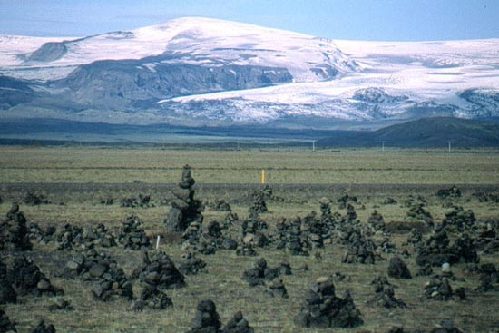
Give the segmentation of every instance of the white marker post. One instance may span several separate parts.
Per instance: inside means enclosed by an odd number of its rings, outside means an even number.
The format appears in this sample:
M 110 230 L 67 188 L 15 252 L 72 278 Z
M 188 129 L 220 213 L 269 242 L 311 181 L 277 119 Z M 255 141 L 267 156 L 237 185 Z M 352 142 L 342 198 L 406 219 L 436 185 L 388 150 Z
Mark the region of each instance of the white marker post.
M 160 241 L 161 237 L 159 234 L 157 237 L 156 246 L 156 250 L 160 249 L 159 248 Z

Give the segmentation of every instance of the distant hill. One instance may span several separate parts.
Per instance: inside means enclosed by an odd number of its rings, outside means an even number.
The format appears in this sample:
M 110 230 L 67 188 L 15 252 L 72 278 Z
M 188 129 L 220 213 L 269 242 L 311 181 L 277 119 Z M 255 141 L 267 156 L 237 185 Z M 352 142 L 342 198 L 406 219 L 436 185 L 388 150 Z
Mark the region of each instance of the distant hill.
M 330 137 L 322 139 L 318 142 L 320 146 L 364 146 L 366 147 L 379 145 L 384 141 L 386 146 L 407 147 L 446 147 L 450 140 L 453 147 L 476 147 L 480 146 L 493 147 L 499 146 L 499 123 L 492 121 L 487 122 L 470 120 L 448 117 L 436 117 L 434 118 L 426 118 L 389 126 L 373 132 L 333 132 Z

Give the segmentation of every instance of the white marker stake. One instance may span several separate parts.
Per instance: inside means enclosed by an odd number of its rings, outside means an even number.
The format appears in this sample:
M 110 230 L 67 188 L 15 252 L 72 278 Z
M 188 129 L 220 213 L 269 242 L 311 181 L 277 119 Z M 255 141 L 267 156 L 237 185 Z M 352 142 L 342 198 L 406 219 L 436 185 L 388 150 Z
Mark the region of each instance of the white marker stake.
M 159 234 L 157 237 L 156 248 L 157 251 L 159 248 L 160 241 L 161 237 Z

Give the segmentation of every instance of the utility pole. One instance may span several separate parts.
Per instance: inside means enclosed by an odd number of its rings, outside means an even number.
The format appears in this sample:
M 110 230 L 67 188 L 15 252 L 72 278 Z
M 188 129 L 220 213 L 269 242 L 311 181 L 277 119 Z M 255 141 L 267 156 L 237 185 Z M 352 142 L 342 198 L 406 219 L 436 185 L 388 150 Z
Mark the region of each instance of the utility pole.
M 451 153 L 451 141 L 448 141 L 448 152 Z
M 315 147 L 316 140 L 313 140 L 312 143 L 312 151 L 315 152 L 316 150 L 316 145 Z
M 382 152 L 386 151 L 385 150 L 385 141 L 382 141 Z

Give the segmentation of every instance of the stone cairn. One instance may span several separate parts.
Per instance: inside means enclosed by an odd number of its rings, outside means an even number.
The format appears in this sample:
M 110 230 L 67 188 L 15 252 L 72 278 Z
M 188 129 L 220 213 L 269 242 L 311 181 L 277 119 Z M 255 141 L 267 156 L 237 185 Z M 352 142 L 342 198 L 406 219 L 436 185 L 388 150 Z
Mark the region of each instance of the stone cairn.
M 203 218 L 201 213 L 202 207 L 201 201 L 193 199 L 195 192 L 192 188 L 195 182 L 191 175 L 191 168 L 189 165 L 185 165 L 182 170 L 181 182 L 178 185 L 178 189 L 171 192 L 175 198 L 171 203 L 171 208 L 168 217 L 164 221 L 167 230 L 171 232 L 184 232 L 192 221 L 197 221 L 201 223 Z
M 83 229 L 70 224 L 65 224 L 63 227 L 56 231 L 55 236 L 58 251 L 59 250 L 71 250 L 81 246 L 83 242 Z
M 14 321 L 13 323 L 6 314 L 4 310 L 0 308 L 0 332 L 10 333 L 15 332 L 17 332 Z
M 445 217 L 442 223 L 444 227 L 451 230 L 462 231 L 468 230 L 472 229 L 475 225 L 475 221 L 476 221 L 474 212 L 471 210 L 464 210 L 463 207 L 454 206 L 453 209 L 445 213 Z
M 214 302 L 210 300 L 201 300 L 197 306 L 197 310 L 195 315 L 192 321 L 191 330 L 188 331 L 188 333 L 216 333 L 220 332 L 221 324 L 220 317 L 216 309 L 216 306 Z
M 259 214 L 257 210 L 250 208 L 249 214 L 249 218 L 243 221 L 241 225 L 241 240 L 236 251 L 237 255 L 249 256 L 253 256 L 257 255 L 255 248 L 267 246 L 269 244 L 269 240 L 262 230 L 267 230 L 268 226 L 266 222 L 259 219 Z
M 146 250 L 143 254 L 142 263 L 142 267 L 134 271 L 133 277 L 138 278 L 143 282 L 154 288 L 159 288 L 170 289 L 181 288 L 186 285 L 184 276 L 177 268 L 171 258 L 167 254 L 162 251 L 148 252 Z
M 31 242 L 30 242 L 28 229 L 26 224 L 26 220 L 23 212 L 19 210 L 19 206 L 17 203 L 13 203 L 11 209 L 8 211 L 4 220 L 0 222 L 0 250 L 31 250 L 33 246 Z
M 356 196 L 351 196 L 347 194 L 345 194 L 337 200 L 338 204 L 338 209 L 342 210 L 347 208 L 347 204 L 350 202 L 357 202 L 358 200 Z
M 45 322 L 43 319 L 39 321 L 37 325 L 31 332 L 32 333 L 55 333 L 56 331 L 54 325 L 50 324 L 51 325 L 45 324 Z
M 244 318 L 240 311 L 236 312 L 223 328 L 220 319 L 220 317 L 216 309 L 214 302 L 210 300 L 203 300 L 198 303 L 196 313 L 192 321 L 191 329 L 186 333 L 252 333 L 255 331 L 250 326 L 248 320 Z
M 256 190 L 258 191 L 254 191 L 251 195 L 251 198 L 252 202 L 250 208 L 250 214 L 253 210 L 253 212 L 259 213 L 258 214 L 267 212 L 268 210 L 267 205 L 265 199 L 265 192 L 261 190 Z
M 288 299 L 289 295 L 287 290 L 282 280 L 283 279 L 274 279 L 268 284 L 266 292 L 269 295 L 274 298 L 279 298 Z
M 346 208 L 347 210 L 346 218 L 347 222 L 357 221 L 357 214 L 355 210 L 355 208 L 352 204 L 348 203 Z
M 247 281 L 250 287 L 254 287 L 260 285 L 265 285 L 265 281 L 269 281 L 278 278 L 280 274 L 280 268 L 272 268 L 268 267 L 268 264 L 266 260 L 261 258 L 254 263 L 253 268 L 247 270 L 243 272 L 242 278 Z
M 295 255 L 308 256 L 309 254 L 309 250 L 308 235 L 304 231 L 302 227 L 302 222 L 299 217 L 290 221 L 288 229 L 287 244 L 287 250 L 291 255 Z
M 142 208 L 146 208 L 155 207 L 154 203 L 151 200 L 151 195 L 147 195 L 139 194 L 138 199 L 137 197 L 123 198 L 121 202 L 121 207 L 131 208 L 135 208 L 139 207 Z
M 97 246 L 104 248 L 108 248 L 113 247 L 117 245 L 114 235 L 100 222 L 96 227 L 92 226 L 88 226 L 84 228 L 83 227 L 82 236 L 84 246 L 83 247 L 87 249 Z
M 436 192 L 436 196 L 442 199 L 451 198 L 458 198 L 462 197 L 462 193 L 461 190 L 454 185 L 454 186 L 448 189 L 443 189 L 439 190 Z
M 206 268 L 206 262 L 196 256 L 195 252 L 187 252 L 182 255 L 182 259 L 179 263 L 178 268 L 181 273 L 185 275 L 195 275 L 202 271 Z
M 375 306 L 382 307 L 389 309 L 394 308 L 405 308 L 406 304 L 401 300 L 396 298 L 395 295 L 394 286 L 389 283 L 386 277 L 376 277 L 371 283 L 374 287 L 375 294 L 374 298 L 370 299 L 367 303 Z
M 127 277 L 124 272 L 119 266 L 116 261 L 106 254 L 97 252 L 95 249 L 91 249 L 84 253 L 79 253 L 73 256 L 73 258 L 67 262 L 63 270 L 58 275 L 68 278 L 80 278 L 85 281 L 93 281 L 92 293 L 95 298 L 103 301 L 107 301 L 117 296 L 132 299 L 133 295 L 132 286 L 132 280 Z
M 315 282 L 308 291 L 306 297 L 305 301 L 295 319 L 295 323 L 300 327 L 325 328 L 335 327 L 342 328 L 356 327 L 363 324 L 360 312 L 356 307 L 350 294 L 347 292 L 345 298 L 338 298 L 335 293 L 335 287 L 331 278 L 321 277 Z
M 485 263 L 487 264 L 483 264 L 478 268 L 477 266 L 476 272 L 479 274 L 480 286 L 476 289 L 483 292 L 496 289 L 495 284 L 499 283 L 499 272 L 496 268 L 494 264 L 490 263 Z
M 377 247 L 374 241 L 366 237 L 357 229 L 351 229 L 352 231 L 350 234 L 349 238 L 346 239 L 347 248 L 341 262 L 347 263 L 351 263 L 374 264 L 378 255 L 377 255 L 376 251 Z
M 6 280 L 10 282 L 18 295 L 22 295 L 31 294 L 37 297 L 42 296 L 47 296 L 51 297 L 63 295 L 64 293 L 63 289 L 54 288 L 50 281 L 34 262 L 30 259 L 23 256 L 15 259 L 12 268 L 8 270 Z
M 143 224 L 139 217 L 135 215 L 130 215 L 122 222 L 122 226 L 121 231 L 118 238 L 120 242 L 125 249 L 136 250 L 146 250 L 151 248 L 151 240 L 147 237 L 143 228 Z
M 132 309 L 136 311 L 140 311 L 146 308 L 157 310 L 165 309 L 173 306 L 171 298 L 165 293 L 157 288 L 150 285 L 146 284 L 141 291 L 140 298 L 132 303 Z
M 308 243 L 311 249 L 319 249 L 323 248 L 326 241 L 329 237 L 329 229 L 327 224 L 322 219 L 318 217 L 316 212 L 312 212 L 303 219 L 303 223 L 308 233 Z M 302 228 L 303 231 L 303 225 Z
M 410 222 L 421 222 L 426 224 L 427 226 L 432 227 L 434 226 L 434 221 L 432 216 L 430 212 L 425 208 L 426 204 L 426 200 L 420 197 L 414 198 L 415 197 L 410 197 L 407 203 L 409 209 L 406 213 L 406 220 Z
M 396 256 L 392 258 L 391 258 L 387 269 L 387 273 L 389 277 L 397 279 L 412 279 L 412 276 L 406 264 L 400 257 Z
M 457 290 L 453 290 L 447 278 L 436 275 L 425 284 L 424 291 L 426 298 L 438 300 L 448 300 L 453 299 L 456 295 L 461 299 L 465 299 L 465 292 L 463 288 Z
M 384 230 L 385 228 L 385 222 L 383 216 L 376 211 L 378 210 L 375 210 L 368 219 L 368 224 L 375 230 Z

